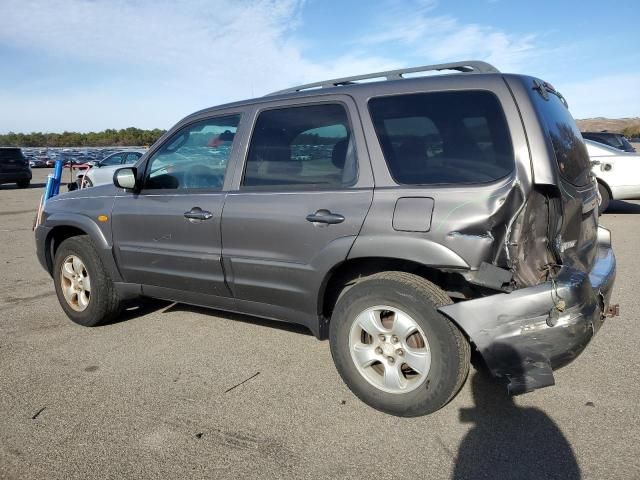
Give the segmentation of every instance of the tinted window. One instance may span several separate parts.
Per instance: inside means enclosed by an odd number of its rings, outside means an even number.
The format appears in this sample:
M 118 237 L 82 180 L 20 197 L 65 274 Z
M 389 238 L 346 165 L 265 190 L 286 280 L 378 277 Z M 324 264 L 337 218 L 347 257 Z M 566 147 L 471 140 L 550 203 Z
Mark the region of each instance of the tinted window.
M 347 115 L 343 106 L 339 104 L 324 104 L 271 110 L 263 112 L 258 117 L 251 140 L 243 182 L 243 186 L 339 186 L 353 183 L 356 178 L 356 157 Z
M 398 184 L 440 184 L 485 183 L 501 178 L 510 173 L 514 167 L 514 156 L 508 128 L 501 106 L 492 93 L 479 91 L 410 94 L 375 98 L 369 101 L 369 107 L 376 132 L 391 174 Z
M 227 165 L 231 152 L 231 148 L 240 119 L 239 115 L 229 116 L 204 120 L 185 127 L 172 136 L 149 160 L 146 174 L 145 189 L 195 189 L 222 190 Z
M 141 153 L 137 152 L 128 152 L 126 156 L 124 162 L 126 164 L 132 164 L 136 162 L 142 155 Z
M 10 161 L 14 161 L 16 160 L 23 161 L 25 160 L 21 151 L 19 148 L 0 148 L 0 163 L 7 163 Z
M 549 93 L 546 99 L 536 91 L 530 90 L 537 108 L 540 113 L 554 152 L 560 175 L 574 185 L 581 186 L 589 183 L 590 164 L 588 154 L 581 135 L 569 111 L 558 97 L 554 93 Z
M 628 151 L 635 151 L 632 146 L 628 141 L 623 135 L 606 133 L 598 133 L 582 132 L 582 136 L 583 138 L 592 140 L 612 146 L 621 150 Z
M 101 166 L 108 166 L 119 165 L 122 163 L 123 159 L 123 155 L 121 154 L 117 154 L 109 157 L 100 162 Z

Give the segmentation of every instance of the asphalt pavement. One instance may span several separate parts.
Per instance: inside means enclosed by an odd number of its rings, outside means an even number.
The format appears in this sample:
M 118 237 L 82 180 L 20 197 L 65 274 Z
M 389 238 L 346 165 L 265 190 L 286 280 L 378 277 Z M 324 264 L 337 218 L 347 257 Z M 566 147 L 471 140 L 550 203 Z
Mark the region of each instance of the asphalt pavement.
M 328 342 L 319 341 L 302 328 L 160 301 L 149 301 L 127 311 L 122 322 L 91 329 L 72 324 L 59 306 L 51 280 L 37 262 L 31 228 L 47 170 L 35 170 L 33 189 L 19 190 L 10 185 L 0 186 L 0 479 L 9 478 L 266 478 L 293 478 L 450 479 L 477 478 L 640 479 L 640 357 L 638 320 L 640 313 L 640 202 L 615 202 L 600 222 L 611 229 L 619 267 L 612 301 L 620 304 L 621 317 L 608 320 L 578 360 L 555 373 L 557 385 L 514 398 L 507 397 L 502 390 L 474 369 L 459 395 L 434 415 L 410 419 L 396 418 L 376 411 L 357 400 L 343 384 L 332 363 Z

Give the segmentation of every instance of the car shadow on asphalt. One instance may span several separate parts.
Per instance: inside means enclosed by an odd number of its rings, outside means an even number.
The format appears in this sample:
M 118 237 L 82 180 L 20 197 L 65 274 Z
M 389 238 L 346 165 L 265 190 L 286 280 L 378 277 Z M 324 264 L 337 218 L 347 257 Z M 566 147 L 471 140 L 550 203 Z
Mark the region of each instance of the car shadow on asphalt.
M 297 324 L 271 320 L 235 313 L 226 312 L 208 308 L 189 305 L 187 304 L 175 303 L 168 306 L 163 312 L 178 311 L 189 312 L 216 317 L 236 322 L 241 322 L 267 328 L 273 328 L 306 335 L 313 335 L 311 331 L 302 325 Z
M 167 308 L 171 306 L 172 302 L 144 297 L 131 301 L 127 301 L 119 316 L 111 321 L 100 324 L 103 326 L 114 325 L 141 317 Z
M 461 423 L 469 423 L 473 426 L 459 445 L 452 480 L 462 480 L 483 478 L 500 479 L 529 479 L 533 480 L 552 479 L 577 480 L 581 478 L 581 473 L 574 453 L 568 441 L 556 423 L 542 410 L 532 407 L 520 407 L 507 392 L 505 385 L 490 377 L 486 369 L 481 368 L 474 373 L 470 381 L 475 407 L 460 409 L 459 416 Z
M 43 188 L 47 185 L 44 183 L 30 183 L 29 187 L 23 188 L 18 188 L 16 184 L 6 184 L 0 185 L 0 190 L 27 190 L 32 189 Z
M 605 214 L 636 214 L 640 213 L 640 204 L 634 203 L 618 200 L 612 200 L 609 205 L 605 213 Z

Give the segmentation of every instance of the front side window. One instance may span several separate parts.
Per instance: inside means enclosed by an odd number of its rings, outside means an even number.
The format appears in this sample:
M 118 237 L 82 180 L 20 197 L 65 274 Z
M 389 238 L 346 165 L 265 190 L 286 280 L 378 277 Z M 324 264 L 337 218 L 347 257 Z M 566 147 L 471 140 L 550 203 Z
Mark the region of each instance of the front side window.
M 338 187 L 351 184 L 355 181 L 357 174 L 357 158 L 346 111 L 342 104 L 321 104 L 269 110 L 260 113 L 255 126 L 250 145 L 242 185 L 246 187 L 299 186 L 304 188 L 313 187 Z
M 192 189 L 221 190 L 223 186 L 227 164 L 230 157 L 232 145 L 240 119 L 240 115 L 228 116 L 203 120 L 187 126 L 176 133 L 156 151 L 149 160 L 144 185 L 144 189 Z
M 484 91 L 462 91 L 407 94 L 375 98 L 369 101 L 370 114 L 391 175 L 397 183 L 412 185 L 462 184 L 487 183 L 508 175 L 514 168 L 514 155 L 508 127 L 499 101 L 492 93 Z

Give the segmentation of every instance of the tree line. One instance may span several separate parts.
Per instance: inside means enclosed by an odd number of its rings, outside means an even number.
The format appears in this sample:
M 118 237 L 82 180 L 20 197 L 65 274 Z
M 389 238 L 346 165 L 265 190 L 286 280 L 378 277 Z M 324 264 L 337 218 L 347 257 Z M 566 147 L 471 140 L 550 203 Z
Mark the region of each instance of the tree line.
M 113 146 L 149 146 L 164 134 L 165 130 L 158 129 L 146 130 L 133 127 L 123 129 L 107 129 L 103 131 L 83 133 L 78 132 L 48 133 L 39 132 L 25 133 L 18 133 L 10 132 L 6 134 L 0 134 L 0 146 L 35 147 L 90 147 Z
M 627 127 L 622 130 L 623 135 L 624 135 L 629 138 L 636 138 L 640 137 L 640 125 L 635 125 L 637 126 L 631 126 Z

